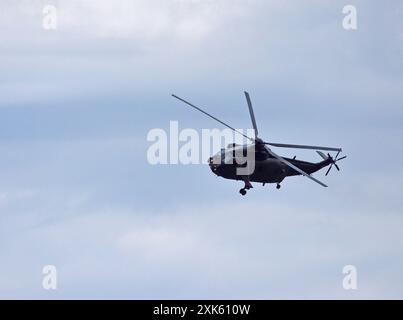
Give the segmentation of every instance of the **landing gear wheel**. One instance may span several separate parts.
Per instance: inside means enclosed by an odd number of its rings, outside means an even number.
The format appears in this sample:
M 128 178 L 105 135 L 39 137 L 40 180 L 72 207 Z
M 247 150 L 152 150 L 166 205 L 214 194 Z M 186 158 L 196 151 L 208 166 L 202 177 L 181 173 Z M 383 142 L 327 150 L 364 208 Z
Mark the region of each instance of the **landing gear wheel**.
M 240 189 L 239 191 L 242 196 L 245 196 L 247 192 L 245 189 Z
M 279 189 L 281 188 L 281 185 L 279 184 L 277 184 L 276 188 Z

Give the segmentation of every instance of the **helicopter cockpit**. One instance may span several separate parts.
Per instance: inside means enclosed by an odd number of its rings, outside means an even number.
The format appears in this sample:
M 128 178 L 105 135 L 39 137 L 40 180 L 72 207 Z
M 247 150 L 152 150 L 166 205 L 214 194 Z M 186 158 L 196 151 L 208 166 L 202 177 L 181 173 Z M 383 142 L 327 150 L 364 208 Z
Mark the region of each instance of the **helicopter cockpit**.
M 227 146 L 227 148 L 223 148 L 217 153 L 213 156 L 209 158 L 208 162 L 211 168 L 216 168 L 221 165 L 244 165 L 249 157 L 253 157 L 255 161 L 263 161 L 271 157 L 267 149 L 264 145 L 258 145 L 254 144 L 246 145 L 239 145 L 232 143 Z

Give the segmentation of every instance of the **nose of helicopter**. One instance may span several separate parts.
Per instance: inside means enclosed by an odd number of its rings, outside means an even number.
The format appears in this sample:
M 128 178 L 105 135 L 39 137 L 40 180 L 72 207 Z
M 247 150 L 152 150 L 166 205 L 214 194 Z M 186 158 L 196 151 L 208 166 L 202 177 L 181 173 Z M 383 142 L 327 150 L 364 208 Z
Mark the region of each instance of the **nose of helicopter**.
M 208 162 L 209 166 L 213 173 L 218 174 L 218 169 L 220 165 L 221 164 L 218 164 L 214 163 L 213 158 L 214 157 L 210 157 L 208 160 Z

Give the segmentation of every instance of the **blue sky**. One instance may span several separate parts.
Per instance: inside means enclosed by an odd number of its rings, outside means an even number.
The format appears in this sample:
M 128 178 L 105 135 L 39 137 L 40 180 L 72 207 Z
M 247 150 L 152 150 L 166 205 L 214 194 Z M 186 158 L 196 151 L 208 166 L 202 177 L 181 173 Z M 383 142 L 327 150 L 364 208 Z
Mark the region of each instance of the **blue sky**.
M 403 6 L 394 1 L 375 2 L 311 1 L 284 5 L 278 1 L 239 0 L 199 1 L 160 0 L 146 1 L 2 1 L 0 17 L 0 298 L 120 298 L 129 299 L 152 298 L 303 298 L 402 298 L 403 255 L 402 206 L 403 171 L 399 160 L 402 156 L 403 86 Z M 332 171 L 325 179 L 323 170 L 315 175 L 330 186 L 325 189 L 301 177 L 286 179 L 280 192 L 273 187 L 256 185 L 244 198 L 237 193 L 242 183 L 216 178 L 206 165 L 150 166 L 147 161 L 147 132 L 154 128 L 169 129 L 169 120 L 178 120 L 181 128 L 216 128 L 217 124 L 174 100 L 169 94 L 175 93 L 200 105 L 237 128 L 249 128 L 250 122 L 242 90 L 250 91 L 261 137 L 276 142 L 341 146 L 349 158 L 341 163 L 341 172 Z M 358 268 L 358 291 L 345 291 L 342 287 L 342 267 L 350 263 Z M 356 5 L 358 13 L 358 31 L 347 31 L 342 28 L 342 7 L 347 4 Z M 46 292 L 42 287 L 42 266 L 56 265 L 58 272 L 58 290 Z M 42 29 L 42 8 L 50 2 L 58 8 L 58 27 L 51 31 Z M 321 159 L 313 152 L 275 149 L 277 153 L 317 161 Z

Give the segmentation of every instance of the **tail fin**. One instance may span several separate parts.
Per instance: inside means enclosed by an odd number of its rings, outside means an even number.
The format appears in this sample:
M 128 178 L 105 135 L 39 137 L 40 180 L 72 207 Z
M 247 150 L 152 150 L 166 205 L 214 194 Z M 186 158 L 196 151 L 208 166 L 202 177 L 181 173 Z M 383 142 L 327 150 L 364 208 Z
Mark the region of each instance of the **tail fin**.
M 329 159 L 328 158 L 328 156 L 326 156 L 323 152 L 319 151 L 315 151 L 325 160 Z

